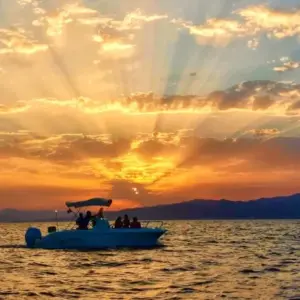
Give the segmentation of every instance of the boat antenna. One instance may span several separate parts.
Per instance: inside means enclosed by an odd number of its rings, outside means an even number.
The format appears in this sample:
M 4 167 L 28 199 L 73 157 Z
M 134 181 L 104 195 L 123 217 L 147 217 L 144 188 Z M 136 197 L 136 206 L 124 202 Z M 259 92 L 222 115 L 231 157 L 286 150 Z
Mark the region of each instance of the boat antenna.
M 56 226 L 58 230 L 58 210 L 55 210 L 56 218 Z

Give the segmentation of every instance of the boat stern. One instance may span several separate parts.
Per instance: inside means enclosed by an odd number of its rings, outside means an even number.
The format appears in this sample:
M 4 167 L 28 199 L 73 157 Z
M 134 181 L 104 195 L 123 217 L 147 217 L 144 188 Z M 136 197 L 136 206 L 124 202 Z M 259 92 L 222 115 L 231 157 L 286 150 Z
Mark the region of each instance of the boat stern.
M 29 248 L 34 248 L 36 246 L 36 242 L 42 239 L 42 234 L 40 230 L 40 229 L 33 227 L 29 227 L 26 232 L 25 234 L 25 238 L 26 246 Z

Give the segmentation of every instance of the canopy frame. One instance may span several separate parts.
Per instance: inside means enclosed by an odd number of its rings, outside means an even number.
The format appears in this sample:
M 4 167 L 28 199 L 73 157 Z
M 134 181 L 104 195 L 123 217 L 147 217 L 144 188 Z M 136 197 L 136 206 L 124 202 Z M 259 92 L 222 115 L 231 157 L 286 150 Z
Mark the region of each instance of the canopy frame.
M 92 206 L 98 206 L 102 207 L 104 206 L 108 207 L 112 204 L 112 200 L 111 199 L 99 198 L 92 198 L 90 199 L 81 201 L 73 202 L 66 202 L 66 206 L 68 207 L 68 211 L 69 213 L 73 213 L 74 217 L 67 226 L 69 229 L 71 224 L 71 229 L 74 229 L 77 225 L 73 223 L 75 222 L 81 212 L 85 212 L 88 210 L 85 208 Z M 77 211 L 72 210 L 73 207 Z

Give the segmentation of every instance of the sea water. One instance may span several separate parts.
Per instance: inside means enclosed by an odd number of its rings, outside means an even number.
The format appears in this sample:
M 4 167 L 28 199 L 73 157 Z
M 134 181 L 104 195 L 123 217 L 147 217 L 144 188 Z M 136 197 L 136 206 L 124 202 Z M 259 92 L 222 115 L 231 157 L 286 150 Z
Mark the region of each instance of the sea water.
M 24 248 L 24 233 L 28 226 L 33 225 L 41 228 L 45 232 L 50 223 L 30 224 L 0 224 L 0 299 L 167 299 L 300 299 L 300 221 L 256 221 L 169 221 L 164 223 L 169 232 L 162 238 L 163 246 L 155 249 L 139 250 L 105 250 L 89 252 L 54 250 L 34 250 Z M 66 224 L 60 223 L 61 228 Z

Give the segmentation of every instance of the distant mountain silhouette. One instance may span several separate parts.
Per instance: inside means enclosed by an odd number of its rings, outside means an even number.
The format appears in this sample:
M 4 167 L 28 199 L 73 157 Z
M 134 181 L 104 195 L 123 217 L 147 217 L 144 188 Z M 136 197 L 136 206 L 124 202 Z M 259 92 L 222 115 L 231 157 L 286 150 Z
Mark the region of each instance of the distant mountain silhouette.
M 199 199 L 178 203 L 131 209 L 119 211 L 105 212 L 105 216 L 111 220 L 116 218 L 117 216 L 127 214 L 131 217 L 136 216 L 142 220 L 167 220 L 200 219 L 300 219 L 300 194 L 288 196 L 284 196 L 269 198 L 264 198 L 248 201 L 232 201 L 223 199 L 219 200 L 203 200 Z M 22 211 L 11 209 L 5 209 L 0 212 L 0 222 L 28 222 L 51 221 L 55 221 L 55 215 L 54 211 Z M 59 220 L 69 220 L 73 217 L 65 211 L 58 212 Z

